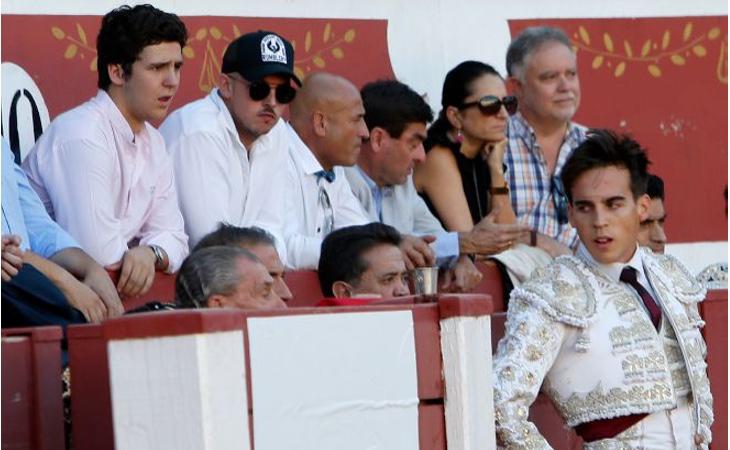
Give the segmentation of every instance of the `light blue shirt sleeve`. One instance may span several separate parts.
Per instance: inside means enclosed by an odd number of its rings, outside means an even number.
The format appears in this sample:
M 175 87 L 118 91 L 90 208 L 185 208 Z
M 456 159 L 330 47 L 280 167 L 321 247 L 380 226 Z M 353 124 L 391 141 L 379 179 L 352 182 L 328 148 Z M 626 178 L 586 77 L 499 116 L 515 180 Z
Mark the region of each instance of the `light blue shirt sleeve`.
M 21 248 L 25 250 L 29 249 L 41 256 L 47 258 L 63 249 L 71 247 L 80 247 L 73 238 L 51 219 L 35 191 L 31 187 L 27 178 L 21 167 L 15 164 L 12 152 L 6 142 L 2 140 L 2 213 L 3 217 L 2 226 L 2 234 L 18 234 L 22 239 Z
M 459 256 L 459 247 L 458 232 L 445 232 L 436 234 L 436 240 L 430 245 L 436 254 L 437 264 L 440 267 L 449 269 L 454 266 Z

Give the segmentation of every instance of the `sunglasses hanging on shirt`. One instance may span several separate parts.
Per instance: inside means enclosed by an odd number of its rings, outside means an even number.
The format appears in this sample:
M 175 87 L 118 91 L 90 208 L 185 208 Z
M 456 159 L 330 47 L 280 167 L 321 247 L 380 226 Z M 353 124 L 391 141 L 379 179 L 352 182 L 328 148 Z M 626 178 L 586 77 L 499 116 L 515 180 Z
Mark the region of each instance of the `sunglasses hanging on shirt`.
M 487 95 L 475 101 L 464 103 L 462 104 L 460 109 L 465 109 L 477 105 L 482 114 L 489 116 L 498 114 L 503 105 L 509 115 L 513 115 L 517 111 L 518 105 L 518 99 L 514 96 L 506 96 L 501 99 L 492 95 Z

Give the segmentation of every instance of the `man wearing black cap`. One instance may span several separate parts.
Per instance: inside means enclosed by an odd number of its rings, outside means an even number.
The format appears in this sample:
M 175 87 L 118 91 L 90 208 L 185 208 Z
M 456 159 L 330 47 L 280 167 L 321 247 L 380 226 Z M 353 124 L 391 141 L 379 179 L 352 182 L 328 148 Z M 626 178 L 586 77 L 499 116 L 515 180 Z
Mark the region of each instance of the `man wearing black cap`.
M 268 182 L 274 173 L 286 164 L 288 143 L 286 127 L 280 117 L 297 93 L 291 83 L 302 84 L 294 72 L 294 52 L 290 43 L 274 32 L 258 31 L 240 36 L 230 44 L 224 53 L 218 87 L 213 89 L 210 94 L 173 112 L 160 127 L 173 160 L 179 199 L 191 248 L 205 235 L 215 229 L 220 222 L 241 226 L 259 226 L 274 234 L 281 258 L 285 256 L 280 230 L 283 220 L 283 193 L 276 184 Z

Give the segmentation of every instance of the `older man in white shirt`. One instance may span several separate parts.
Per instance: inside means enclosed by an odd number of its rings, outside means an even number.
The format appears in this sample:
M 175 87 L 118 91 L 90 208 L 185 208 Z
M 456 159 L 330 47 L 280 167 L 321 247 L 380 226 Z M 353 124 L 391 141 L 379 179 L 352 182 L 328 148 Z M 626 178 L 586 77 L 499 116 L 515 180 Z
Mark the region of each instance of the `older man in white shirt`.
M 353 84 L 339 76 L 323 73 L 316 73 L 307 78 L 291 108 L 290 147 L 290 161 L 282 184 L 287 187 L 287 217 L 285 225 L 285 235 L 287 251 L 287 265 L 292 269 L 316 268 L 318 264 L 322 239 L 331 231 L 347 226 L 364 224 L 369 222 L 358 201 L 354 196 L 340 166 L 354 164 L 363 140 L 369 136 L 363 119 L 364 111 L 359 93 Z
M 329 232 L 348 226 L 365 224 L 371 221 L 352 191 L 342 168 L 356 164 L 362 143 L 369 135 L 364 119 L 365 112 L 359 91 L 352 83 L 341 77 L 326 73 L 316 73 L 307 78 L 291 108 L 290 149 L 291 162 L 285 183 L 289 190 L 287 194 L 287 220 L 285 225 L 288 265 L 292 268 L 317 268 L 322 240 Z M 435 264 L 435 254 L 428 244 L 434 240 L 435 236 L 418 237 L 404 234 L 400 247 L 409 268 Z
M 215 229 L 219 223 L 229 223 L 238 226 L 260 226 L 275 235 L 280 256 L 285 257 L 283 242 L 280 229 L 284 221 L 283 183 L 271 183 L 273 174 L 285 167 L 288 160 L 288 134 L 281 116 L 297 93 L 291 83 L 302 84 L 293 72 L 294 52 L 290 43 L 275 33 L 268 31 L 259 31 L 242 35 L 231 43 L 224 53 L 218 87 L 213 89 L 210 94 L 173 112 L 160 127 L 173 161 L 178 195 L 191 249 L 204 236 Z

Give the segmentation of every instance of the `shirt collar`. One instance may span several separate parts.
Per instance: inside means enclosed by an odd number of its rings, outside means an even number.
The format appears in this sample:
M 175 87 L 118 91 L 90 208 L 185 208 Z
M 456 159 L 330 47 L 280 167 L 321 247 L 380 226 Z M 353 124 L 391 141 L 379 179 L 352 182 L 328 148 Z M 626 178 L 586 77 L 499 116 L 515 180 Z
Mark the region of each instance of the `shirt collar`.
M 241 140 L 230 112 L 226 106 L 222 98 L 219 93 L 219 88 L 216 87 L 212 89 L 208 96 L 210 100 L 217 108 L 227 130 L 235 140 L 235 142 L 239 143 L 244 150 L 248 150 Z M 259 139 L 253 142 L 255 144 Z
M 97 94 L 92 101 L 96 103 L 100 109 L 102 109 L 105 116 L 108 117 L 113 127 L 131 144 L 135 144 L 135 135 L 131 127 L 116 104 L 114 102 L 106 91 L 99 89 Z M 146 140 L 147 138 L 147 122 L 143 122 L 142 128 L 138 136 Z
M 620 274 L 625 267 L 629 266 L 638 271 L 639 278 L 644 278 L 644 273 L 643 264 L 640 250 L 638 244 L 631 259 L 626 263 L 619 263 L 603 264 L 596 261 L 584 245 L 581 242 L 577 251 L 577 255 L 584 261 L 598 270 L 610 279 L 616 282 L 620 282 Z
M 358 165 L 355 166 L 373 195 L 374 196 L 380 195 L 387 196 L 391 194 L 394 190 L 394 186 L 385 186 L 381 187 L 377 185 L 373 179 Z
M 534 129 L 518 110 L 510 119 L 510 124 L 514 127 L 517 134 L 521 136 L 530 136 L 532 140 L 536 140 Z M 581 129 L 577 124 L 571 121 L 569 122 L 564 136 L 563 141 L 570 139 L 576 139 L 579 137 Z
M 292 124 L 287 123 L 287 128 L 289 132 L 290 143 L 292 151 L 292 155 L 299 161 L 305 174 L 315 176 L 316 173 L 324 169 L 306 144 L 301 139 L 291 125 Z
M 223 100 L 219 93 L 219 89 L 217 87 L 212 89 L 208 96 L 211 102 L 213 103 L 224 118 L 224 121 L 227 129 L 237 135 L 236 128 L 230 113 Z

